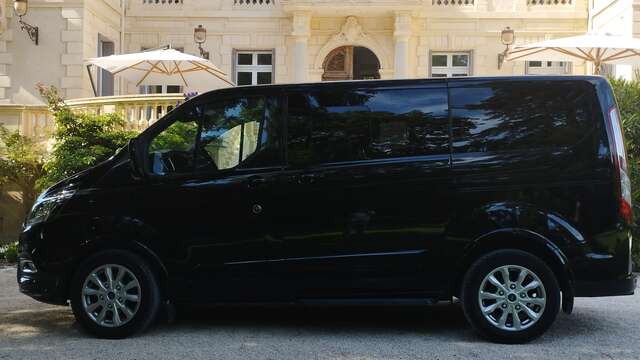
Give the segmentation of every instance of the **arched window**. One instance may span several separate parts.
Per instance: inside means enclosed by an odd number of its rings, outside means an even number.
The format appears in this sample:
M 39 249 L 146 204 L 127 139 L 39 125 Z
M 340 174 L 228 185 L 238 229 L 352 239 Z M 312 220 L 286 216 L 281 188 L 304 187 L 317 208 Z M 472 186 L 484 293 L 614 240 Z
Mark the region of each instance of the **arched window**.
M 323 64 L 324 72 L 322 78 L 323 81 L 348 80 L 379 79 L 380 75 L 379 71 L 380 67 L 380 62 L 374 53 L 370 50 L 364 47 L 352 46 L 344 46 L 335 49 L 328 54 Z

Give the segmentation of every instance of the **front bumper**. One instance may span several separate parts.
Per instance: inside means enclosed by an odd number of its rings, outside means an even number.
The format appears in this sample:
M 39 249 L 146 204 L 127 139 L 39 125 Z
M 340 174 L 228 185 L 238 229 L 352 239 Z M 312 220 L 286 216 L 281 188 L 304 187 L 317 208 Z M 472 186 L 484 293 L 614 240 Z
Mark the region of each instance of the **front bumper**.
M 633 295 L 637 284 L 637 279 L 634 273 L 622 279 L 594 282 L 577 282 L 574 288 L 576 297 L 591 297 L 610 296 Z
M 58 274 L 48 272 L 44 273 L 37 270 L 34 273 L 34 269 L 24 265 L 30 263 L 30 259 L 24 258 L 20 258 L 17 274 L 17 280 L 20 292 L 42 302 L 57 305 L 67 305 L 67 289 L 66 285 L 62 280 L 64 277 Z

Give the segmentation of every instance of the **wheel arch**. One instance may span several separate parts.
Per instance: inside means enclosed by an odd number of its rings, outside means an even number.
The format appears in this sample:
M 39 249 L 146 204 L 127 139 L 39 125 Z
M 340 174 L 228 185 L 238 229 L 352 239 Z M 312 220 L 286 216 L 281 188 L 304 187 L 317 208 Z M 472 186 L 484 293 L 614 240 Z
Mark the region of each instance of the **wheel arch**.
M 75 274 L 81 263 L 89 257 L 105 251 L 111 251 L 115 250 L 126 251 L 138 256 L 144 260 L 150 267 L 153 273 L 156 274 L 162 298 L 165 299 L 169 297 L 169 282 L 168 271 L 161 259 L 152 249 L 137 241 L 116 241 L 114 242 L 104 242 L 101 244 L 93 247 L 85 252 L 87 256 L 84 257 L 75 264 L 72 276 Z M 71 290 L 71 286 L 69 286 L 69 290 Z
M 511 228 L 492 231 L 475 239 L 466 249 L 462 258 L 457 265 L 456 275 L 453 287 L 450 291 L 452 295 L 459 296 L 463 279 L 470 266 L 480 257 L 492 251 L 507 249 L 515 249 L 528 252 L 542 259 L 551 269 L 556 276 L 562 290 L 562 308 L 565 313 L 571 313 L 573 306 L 573 275 L 566 256 L 558 246 L 542 235 L 527 229 Z

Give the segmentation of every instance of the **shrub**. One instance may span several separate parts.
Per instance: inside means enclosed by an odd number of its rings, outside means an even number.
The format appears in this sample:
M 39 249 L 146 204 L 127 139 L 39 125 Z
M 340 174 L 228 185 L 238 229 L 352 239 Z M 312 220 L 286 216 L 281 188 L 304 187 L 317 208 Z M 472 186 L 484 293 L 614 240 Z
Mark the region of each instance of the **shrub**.
M 32 139 L 22 135 L 17 131 L 13 132 L 8 130 L 0 123 L 0 187 L 5 183 L 12 183 L 18 186 L 22 194 L 22 202 L 24 214 L 30 209 L 37 196 L 37 182 L 43 176 L 46 151 L 43 146 Z
M 45 164 L 45 174 L 39 183 L 40 188 L 45 188 L 63 179 L 97 164 L 114 155 L 116 151 L 126 145 L 129 140 L 137 134 L 135 132 L 124 130 L 124 120 L 117 114 L 105 114 L 101 115 L 74 112 L 66 105 L 54 86 L 49 87 L 39 84 L 38 89 L 41 95 L 47 102 L 50 110 L 54 115 L 56 127 L 53 136 L 55 143 L 50 157 Z
M 18 252 L 18 244 L 19 243 L 15 242 L 9 244 L 2 247 L 0 247 L 0 259 L 3 259 L 9 263 L 13 263 L 17 262 Z
M 629 169 L 632 186 L 632 192 L 634 207 L 634 217 L 636 220 L 633 233 L 634 239 L 640 239 L 640 167 L 639 163 L 640 159 L 640 81 L 636 80 L 629 81 L 622 79 L 609 79 L 612 85 L 617 100 L 624 132 L 629 164 Z M 632 254 L 636 269 L 640 267 L 640 243 L 636 240 L 633 244 Z

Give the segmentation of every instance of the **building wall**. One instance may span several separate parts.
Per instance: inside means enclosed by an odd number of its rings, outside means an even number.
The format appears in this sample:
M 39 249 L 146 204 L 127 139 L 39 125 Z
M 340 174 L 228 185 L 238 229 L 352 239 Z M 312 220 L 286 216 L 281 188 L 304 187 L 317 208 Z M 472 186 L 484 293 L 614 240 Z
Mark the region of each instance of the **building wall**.
M 307 80 L 318 81 L 322 75 L 321 63 L 332 38 L 339 34 L 348 15 L 355 15 L 369 43 L 375 43 L 377 55 L 386 67 L 382 69 L 382 78 L 393 78 L 395 69 L 396 22 L 399 11 L 410 13 L 410 33 L 408 37 L 408 77 L 426 77 L 429 73 L 430 51 L 470 51 L 472 55 L 472 75 L 498 75 L 525 74 L 524 63 L 506 63 L 499 71 L 496 55 L 504 49 L 499 40 L 500 31 L 506 26 L 515 29 L 518 43 L 535 41 L 584 33 L 589 27 L 588 10 L 597 6 L 606 10 L 592 17 L 593 28 L 607 28 L 614 26 L 640 29 L 639 19 L 626 11 L 634 0 L 595 0 L 590 6 L 586 0 L 574 0 L 566 5 L 531 6 L 527 0 L 476 0 L 472 6 L 436 6 L 436 0 L 416 0 L 399 2 L 400 8 L 389 2 L 327 1 L 282 0 L 275 6 L 239 6 L 232 0 L 186 0 L 181 4 L 149 3 L 138 0 L 128 0 L 125 21 L 121 24 L 121 0 L 32 0 L 25 20 L 40 27 L 41 44 L 35 47 L 19 28 L 12 14 L 10 0 L 0 0 L 6 11 L 0 22 L 5 21 L 6 30 L 0 35 L 0 103 L 33 104 L 42 103 L 34 87 L 38 81 L 59 87 L 66 98 L 88 97 L 94 95 L 83 60 L 97 55 L 99 38 L 108 39 L 115 44 L 116 53 L 121 52 L 120 41 L 124 27 L 124 53 L 169 45 L 197 55 L 198 51 L 193 39 L 193 29 L 200 24 L 207 28 L 207 40 L 204 46 L 211 54 L 211 60 L 225 72 L 233 74 L 233 50 L 275 50 L 274 80 L 278 83 L 294 81 L 294 51 L 296 38 L 292 24 L 297 13 L 303 11 L 310 16 L 307 44 Z M 115 93 L 138 93 L 136 85 L 116 82 Z M 580 74 L 591 71 L 578 61 L 573 67 L 573 73 Z M 92 77 L 98 78 L 95 69 Z
M 97 34 L 101 34 L 115 42 L 118 50 L 120 41 L 120 23 L 119 0 L 61 0 L 53 2 L 46 0 L 29 0 L 29 9 L 23 21 L 39 27 L 39 43 L 37 47 L 20 28 L 12 9 L 12 0 L 0 0 L 7 11 L 5 13 L 6 26 L 0 37 L 0 103 L 23 104 L 43 104 L 42 100 L 35 89 L 35 85 L 40 82 L 44 84 L 57 86 L 65 98 L 87 97 L 93 95 L 84 63 L 85 58 L 97 56 Z
M 289 74 L 286 61 L 287 51 L 286 40 L 289 20 L 285 18 L 253 18 L 243 19 L 222 17 L 212 18 L 191 18 L 177 20 L 173 18 L 128 17 L 126 21 L 126 34 L 125 41 L 127 52 L 137 52 L 143 49 L 153 48 L 170 45 L 174 48 L 182 48 L 186 53 L 199 54 L 198 48 L 193 40 L 193 29 L 199 25 L 203 25 L 207 30 L 207 39 L 203 47 L 210 52 L 210 60 L 227 74 L 232 74 L 232 66 L 233 50 L 275 50 L 275 82 L 288 82 Z M 130 83 L 127 89 L 128 93 L 137 93 L 137 87 Z
M 67 78 L 79 87 L 74 90 L 75 94 L 72 97 L 69 93 L 68 98 L 90 97 L 94 95 L 87 70 L 83 64 L 85 58 L 98 56 L 99 39 L 105 41 L 109 41 L 114 43 L 116 53 L 120 53 L 121 9 L 117 0 L 102 0 L 100 1 L 85 1 L 85 5 L 82 13 L 83 20 L 82 35 L 82 43 L 67 44 L 68 48 L 72 47 L 78 54 L 82 54 L 83 58 L 79 58 L 80 64 L 75 64 L 67 66 Z M 94 67 L 92 74 L 94 81 L 97 81 L 97 72 Z M 114 85 L 115 94 L 120 93 L 117 81 Z
M 0 97 L 3 102 L 18 104 L 34 104 L 43 103 L 35 88 L 38 82 L 62 87 L 65 70 L 62 63 L 65 52 L 63 39 L 67 38 L 66 27 L 66 22 L 63 16 L 63 8 L 59 5 L 54 6 L 29 1 L 30 7 L 28 14 L 24 17 L 24 21 L 40 27 L 39 34 L 39 45 L 35 46 L 26 33 L 19 29 L 16 16 L 9 12 L 8 28 L 2 35 L 0 47 L 6 47 L 6 53 L 0 55 L 0 79 Z M 42 69 L 45 71 L 33 71 L 36 69 Z

